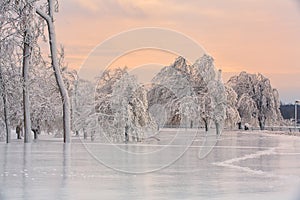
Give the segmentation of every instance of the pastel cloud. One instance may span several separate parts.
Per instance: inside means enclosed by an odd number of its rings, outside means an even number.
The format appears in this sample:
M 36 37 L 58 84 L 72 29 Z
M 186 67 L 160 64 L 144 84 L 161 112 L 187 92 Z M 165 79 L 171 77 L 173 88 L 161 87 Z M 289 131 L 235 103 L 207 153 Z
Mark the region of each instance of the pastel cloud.
M 236 73 L 243 70 L 254 73 L 261 72 L 268 75 L 274 85 L 283 91 L 289 90 L 289 86 L 280 82 L 290 82 L 290 89 L 297 82 L 295 74 L 300 75 L 299 59 L 300 45 L 300 0 L 294 0 L 221 0 L 204 1 L 192 0 L 146 0 L 63 0 L 61 4 L 61 11 L 57 16 L 56 22 L 59 40 L 66 46 L 67 60 L 70 66 L 78 68 L 94 47 L 107 38 L 122 31 L 138 27 L 151 26 L 169 28 L 179 31 L 193 38 L 204 47 L 215 59 L 217 67 L 222 68 L 224 72 Z M 290 102 L 296 98 L 300 99 L 300 95 L 284 95 L 283 101 Z M 280 81 L 277 74 L 284 74 L 284 79 L 290 76 L 290 80 Z M 300 86 L 297 87 L 300 92 Z
M 78 4 L 87 11 L 94 15 L 99 16 L 105 17 L 110 16 L 121 17 L 119 16 L 134 17 L 142 17 L 145 15 L 144 14 L 140 8 L 131 2 L 129 1 L 109 0 L 75 0 L 74 2 Z

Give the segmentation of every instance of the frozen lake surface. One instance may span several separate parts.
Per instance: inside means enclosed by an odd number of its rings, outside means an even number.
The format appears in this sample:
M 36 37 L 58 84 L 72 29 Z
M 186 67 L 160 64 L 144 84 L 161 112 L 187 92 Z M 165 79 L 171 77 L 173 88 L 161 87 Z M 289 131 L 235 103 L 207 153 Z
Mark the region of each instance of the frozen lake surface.
M 64 145 L 59 139 L 54 139 L 49 136 L 41 136 L 38 142 L 25 145 L 19 141 L 14 140 L 11 144 L 0 143 L 0 200 L 17 199 L 42 200 L 65 199 L 69 200 L 119 199 L 223 199 L 230 200 L 234 199 L 243 200 L 262 199 L 283 200 L 300 200 L 300 137 L 274 135 L 257 132 L 224 132 L 222 136 L 216 140 L 215 136 L 211 135 L 205 138 L 203 134 L 196 134 L 191 130 L 186 131 L 182 130 L 178 131 L 166 129 L 157 135 L 160 140 L 152 139 L 136 144 L 120 144 L 116 145 L 96 142 L 83 142 L 78 138 L 73 137 L 71 145 Z

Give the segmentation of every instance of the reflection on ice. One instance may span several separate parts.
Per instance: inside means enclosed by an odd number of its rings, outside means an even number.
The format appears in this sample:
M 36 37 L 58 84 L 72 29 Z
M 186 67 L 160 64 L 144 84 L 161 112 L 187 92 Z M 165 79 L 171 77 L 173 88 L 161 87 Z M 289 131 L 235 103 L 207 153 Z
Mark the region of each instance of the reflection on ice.
M 68 145 L 49 140 L 43 143 L 42 137 L 39 142 L 30 144 L 16 143 L 8 144 L 0 143 L 0 199 L 28 199 L 32 200 L 41 199 L 126 199 L 132 198 L 137 199 L 236 199 L 289 199 L 293 200 L 300 195 L 293 189 L 300 185 L 300 146 L 296 145 L 300 139 L 296 137 L 275 136 L 258 133 L 249 133 L 238 134 L 234 132 L 224 134 L 217 140 L 211 136 L 206 138 L 208 143 L 203 144 L 205 137 L 201 134 L 197 134 L 194 140 L 190 139 L 193 134 L 192 132 L 181 133 L 175 136 L 173 132 L 169 130 L 161 137 L 160 141 L 152 144 L 142 143 L 113 145 L 94 142 L 86 143 L 87 147 L 91 152 L 87 152 L 83 143 L 77 138 L 73 138 L 73 143 Z M 129 172 L 147 172 L 147 170 L 156 169 L 172 161 L 185 149 L 186 145 L 189 145 L 186 152 L 171 164 L 162 169 L 152 173 L 139 174 L 121 173 L 121 170 Z M 199 149 L 209 150 L 213 141 L 218 143 L 204 159 L 198 159 Z M 103 163 L 99 163 L 93 155 L 101 159 Z M 116 171 L 111 168 L 121 169 Z M 106 164 L 109 168 L 102 164 Z

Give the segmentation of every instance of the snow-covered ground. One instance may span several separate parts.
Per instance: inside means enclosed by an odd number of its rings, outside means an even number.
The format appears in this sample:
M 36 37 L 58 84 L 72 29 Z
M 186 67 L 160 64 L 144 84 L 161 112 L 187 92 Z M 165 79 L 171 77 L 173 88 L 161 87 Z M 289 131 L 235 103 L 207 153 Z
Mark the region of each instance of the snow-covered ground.
M 202 132 L 196 133 L 192 130 L 177 129 L 179 130 L 165 129 L 156 136 L 160 140 L 152 139 L 134 144 L 119 144 L 115 145 L 107 143 L 89 142 L 83 142 L 78 138 L 73 138 L 71 146 L 62 144 L 61 139 L 54 139 L 53 136 L 41 135 L 39 141 L 34 143 L 25 145 L 19 141 L 13 140 L 13 144 L 0 143 L 0 200 L 15 199 L 28 199 L 32 200 L 51 199 L 156 199 L 237 199 L 241 200 L 248 199 L 296 200 L 300 198 L 300 194 L 298 190 L 300 186 L 300 137 L 268 134 L 264 132 L 224 132 L 219 139 L 212 135 L 205 136 Z

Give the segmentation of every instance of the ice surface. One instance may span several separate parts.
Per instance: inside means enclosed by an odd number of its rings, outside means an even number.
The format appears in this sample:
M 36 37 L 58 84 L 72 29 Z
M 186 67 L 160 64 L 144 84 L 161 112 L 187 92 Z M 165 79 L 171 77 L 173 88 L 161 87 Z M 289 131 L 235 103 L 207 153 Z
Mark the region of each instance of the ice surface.
M 120 144 L 116 145 L 92 142 L 83 143 L 77 138 L 73 138 L 71 145 L 65 145 L 59 140 L 41 136 L 39 142 L 25 145 L 15 140 L 10 144 L 0 143 L 0 200 L 17 199 L 40 200 L 65 199 L 69 200 L 78 199 L 173 199 L 239 199 L 246 200 L 250 199 L 295 200 L 300 199 L 300 193 L 296 193 L 300 186 L 300 137 L 269 135 L 259 132 L 246 132 L 242 133 L 234 132 L 225 132 L 218 140 L 210 134 L 206 139 L 202 133 L 198 133 L 191 144 L 191 138 L 196 135 L 190 130 L 173 131 L 169 129 L 161 132 L 157 136 L 160 140 L 134 144 Z M 117 171 L 108 167 L 125 170 L 129 172 L 142 172 L 151 169 L 156 169 L 173 160 L 187 149 L 187 151 L 177 160 L 164 168 L 151 173 L 134 174 Z M 208 156 L 199 160 L 199 150 L 209 150 L 217 140 L 216 145 Z M 103 160 L 107 167 L 100 163 L 98 159 Z

